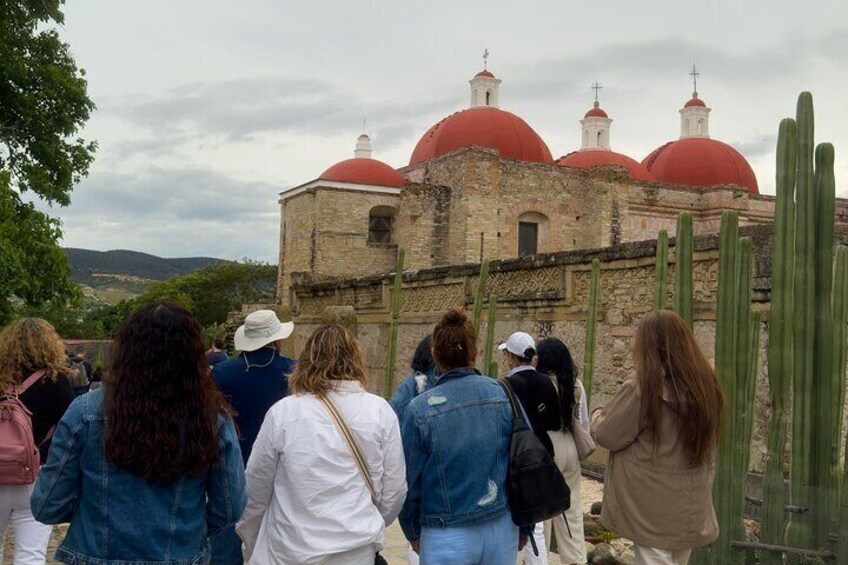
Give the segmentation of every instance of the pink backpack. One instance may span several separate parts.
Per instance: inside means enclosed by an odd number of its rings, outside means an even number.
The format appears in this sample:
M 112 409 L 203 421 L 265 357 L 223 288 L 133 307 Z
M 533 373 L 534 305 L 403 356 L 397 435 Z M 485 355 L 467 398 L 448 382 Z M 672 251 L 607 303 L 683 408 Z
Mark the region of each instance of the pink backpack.
M 40 455 L 34 439 L 31 414 L 18 397 L 45 375 L 46 371 L 41 370 L 34 373 L 20 385 L 11 387 L 0 394 L 0 485 L 28 485 L 34 482 L 40 466 Z M 48 433 L 48 438 L 53 434 Z

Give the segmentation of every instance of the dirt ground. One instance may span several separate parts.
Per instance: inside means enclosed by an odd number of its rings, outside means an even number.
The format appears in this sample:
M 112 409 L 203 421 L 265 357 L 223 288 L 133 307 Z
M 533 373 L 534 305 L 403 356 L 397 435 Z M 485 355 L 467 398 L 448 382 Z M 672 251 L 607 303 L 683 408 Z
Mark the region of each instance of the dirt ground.
M 387 531 L 387 547 L 380 553 L 393 565 L 403 565 L 408 564 L 406 542 L 399 526 L 396 521 Z M 592 503 L 601 500 L 603 491 L 602 483 L 584 477 L 581 483 L 581 493 L 584 512 L 588 512 Z M 48 553 L 48 563 L 59 563 L 52 559 L 56 549 L 64 537 L 68 526 L 56 526 L 51 537 Z M 11 558 L 13 554 L 13 541 L 11 532 L 7 532 L 4 548 L 5 562 L 11 563 Z M 555 554 L 551 554 L 550 563 L 553 565 L 559 563 Z M 0 564 L 4 561 L 0 556 Z

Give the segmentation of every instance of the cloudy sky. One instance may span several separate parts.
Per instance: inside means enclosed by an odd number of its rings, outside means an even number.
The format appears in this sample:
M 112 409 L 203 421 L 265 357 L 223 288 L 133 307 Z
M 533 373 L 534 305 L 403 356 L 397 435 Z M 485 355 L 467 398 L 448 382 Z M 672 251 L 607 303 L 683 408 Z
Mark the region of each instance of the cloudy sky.
M 72 206 L 57 211 L 65 225 L 64 245 L 102 250 L 128 248 L 170 257 L 201 255 L 276 261 L 279 224 L 277 192 L 310 180 L 337 161 L 350 157 L 364 122 L 374 141 L 375 156 L 396 167 L 405 165 L 419 136 L 438 119 L 468 105 L 468 79 L 481 69 L 483 48 L 490 50 L 489 68 L 502 80 L 500 106 L 521 116 L 543 137 L 556 157 L 579 147 L 579 119 L 592 103 L 591 82 L 602 82 L 601 103 L 613 119 L 611 147 L 640 160 L 655 147 L 679 136 L 679 109 L 692 92 L 689 69 L 695 60 L 700 70 L 699 93 L 712 109 L 710 135 L 736 146 L 754 166 L 762 192 L 774 193 L 774 146 L 779 119 L 793 113 L 798 91 L 812 90 L 816 107 L 816 139 L 833 141 L 837 154 L 837 179 L 848 183 L 848 5 L 842 0 L 802 3 L 795 0 L 624 0 L 603 2 L 475 0 L 324 0 L 313 2 L 278 0 L 144 0 L 66 0 L 63 34 L 89 79 L 89 92 L 98 107 L 83 134 L 101 145 L 89 177 L 75 189 Z

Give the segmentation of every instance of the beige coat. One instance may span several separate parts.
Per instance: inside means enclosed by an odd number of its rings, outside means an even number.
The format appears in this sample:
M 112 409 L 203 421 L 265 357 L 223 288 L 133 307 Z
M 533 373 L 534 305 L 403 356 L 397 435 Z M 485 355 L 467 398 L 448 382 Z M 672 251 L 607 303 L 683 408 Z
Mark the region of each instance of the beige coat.
M 605 478 L 602 521 L 607 528 L 643 546 L 669 550 L 691 549 L 709 544 L 718 537 L 718 526 L 712 502 L 714 462 L 695 469 L 689 467 L 689 454 L 675 425 L 676 415 L 667 407 L 662 417 L 661 442 L 655 453 L 651 436 L 641 428 L 641 394 L 637 379 L 633 377 L 623 383 L 612 401 L 593 412 L 591 434 L 597 443 L 611 452 Z

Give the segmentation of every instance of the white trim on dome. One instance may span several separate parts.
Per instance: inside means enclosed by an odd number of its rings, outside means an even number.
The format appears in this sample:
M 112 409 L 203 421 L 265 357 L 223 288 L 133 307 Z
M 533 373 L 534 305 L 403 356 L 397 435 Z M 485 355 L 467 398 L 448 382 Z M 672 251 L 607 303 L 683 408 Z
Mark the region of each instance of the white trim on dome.
M 325 188 L 331 188 L 349 190 L 360 192 L 368 192 L 382 194 L 401 195 L 401 187 L 394 187 L 327 180 L 316 179 L 307 183 L 291 188 L 284 190 L 279 193 L 279 203 L 298 195 L 311 189 L 320 187 Z

